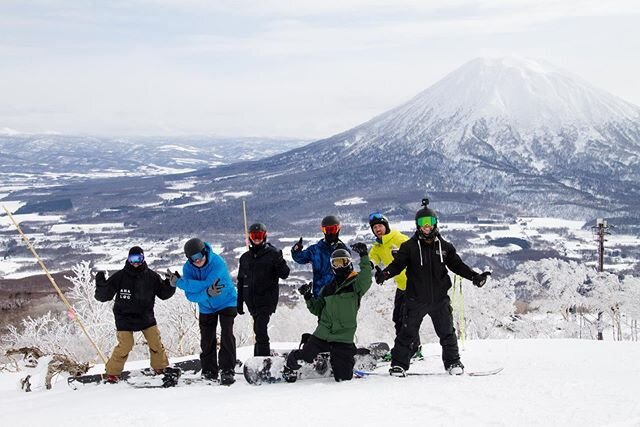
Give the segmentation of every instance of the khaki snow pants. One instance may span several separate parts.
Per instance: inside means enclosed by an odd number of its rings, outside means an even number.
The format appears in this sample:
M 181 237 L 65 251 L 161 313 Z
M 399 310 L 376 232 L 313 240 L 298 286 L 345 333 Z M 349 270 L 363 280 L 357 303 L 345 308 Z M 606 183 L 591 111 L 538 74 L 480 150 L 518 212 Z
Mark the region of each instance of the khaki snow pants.
M 117 338 L 118 344 L 114 349 L 106 365 L 106 375 L 120 375 L 124 368 L 125 363 L 134 344 L 134 336 L 132 331 L 117 331 Z M 156 370 L 161 370 L 170 365 L 163 345 L 161 341 L 160 333 L 157 324 L 141 331 L 145 338 L 148 344 L 150 353 L 150 363 L 152 368 Z

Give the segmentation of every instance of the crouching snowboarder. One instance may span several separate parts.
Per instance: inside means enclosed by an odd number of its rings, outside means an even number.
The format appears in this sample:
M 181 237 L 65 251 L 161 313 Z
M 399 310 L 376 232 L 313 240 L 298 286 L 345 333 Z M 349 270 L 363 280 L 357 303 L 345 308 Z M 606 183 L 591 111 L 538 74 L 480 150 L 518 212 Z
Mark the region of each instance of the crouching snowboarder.
M 313 297 L 312 293 L 311 284 L 301 286 L 299 291 L 304 297 L 309 311 L 318 317 L 318 326 L 300 350 L 294 350 L 288 355 L 285 371 L 285 379 L 290 382 L 295 382 L 297 377 L 295 371 L 302 366 L 297 361 L 302 360 L 308 363 L 312 363 L 315 357 L 322 352 L 329 352 L 331 365 L 335 381 L 351 380 L 353 376 L 353 369 L 355 362 L 356 347 L 354 343 L 354 338 L 357 326 L 357 315 L 361 299 L 371 286 L 372 280 L 371 275 L 372 269 L 366 245 L 362 243 L 356 243 L 351 247 L 360 257 L 360 273 L 353 272 L 353 265 L 351 257 L 348 251 L 344 249 L 337 249 L 331 253 L 330 261 L 335 277 L 332 282 L 323 287 L 318 297 Z
M 165 375 L 164 381 L 166 385 L 174 385 L 177 380 L 178 372 L 169 367 L 169 362 L 160 335 L 154 314 L 155 297 L 165 300 L 173 296 L 176 289 L 171 283 L 169 279 L 163 279 L 147 266 L 142 248 L 135 246 L 130 249 L 124 268 L 110 276 L 107 281 L 104 271 L 99 271 L 95 278 L 96 283 L 95 298 L 101 302 L 107 302 L 115 298 L 113 309 L 117 332 L 117 345 L 114 349 L 106 365 L 105 382 L 114 383 L 118 382 L 128 356 L 134 345 L 133 331 L 141 331 L 148 343 L 150 354 L 150 364 L 156 373 Z

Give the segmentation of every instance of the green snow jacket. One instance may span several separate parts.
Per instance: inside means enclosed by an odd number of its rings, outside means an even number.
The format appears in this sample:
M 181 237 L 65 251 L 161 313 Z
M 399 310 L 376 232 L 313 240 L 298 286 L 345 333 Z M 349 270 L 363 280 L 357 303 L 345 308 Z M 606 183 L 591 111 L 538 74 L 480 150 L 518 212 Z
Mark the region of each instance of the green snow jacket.
M 341 284 L 337 284 L 335 280 L 322 289 L 318 298 L 311 298 L 305 301 L 310 312 L 318 317 L 318 325 L 313 335 L 320 339 L 330 342 L 353 343 L 357 325 L 357 315 L 361 298 L 370 288 L 372 281 L 372 269 L 369 257 L 365 255 L 361 257 L 359 265 L 360 273 L 353 272 Z

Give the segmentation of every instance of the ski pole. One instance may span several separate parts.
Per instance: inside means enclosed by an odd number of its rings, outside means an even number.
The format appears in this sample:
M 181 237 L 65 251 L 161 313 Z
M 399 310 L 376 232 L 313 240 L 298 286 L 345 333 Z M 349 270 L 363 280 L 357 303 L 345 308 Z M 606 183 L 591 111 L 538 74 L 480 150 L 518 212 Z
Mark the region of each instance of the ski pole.
M 17 229 L 23 240 L 30 250 L 38 262 L 42 269 L 57 292 L 59 296 L 79 326 L 82 331 L 88 339 L 101 359 L 106 365 L 107 360 L 94 341 L 89 335 L 79 317 L 77 313 L 70 304 L 50 273 L 41 259 L 18 224 L 9 210 L 3 205 L 4 210 L 14 225 Z

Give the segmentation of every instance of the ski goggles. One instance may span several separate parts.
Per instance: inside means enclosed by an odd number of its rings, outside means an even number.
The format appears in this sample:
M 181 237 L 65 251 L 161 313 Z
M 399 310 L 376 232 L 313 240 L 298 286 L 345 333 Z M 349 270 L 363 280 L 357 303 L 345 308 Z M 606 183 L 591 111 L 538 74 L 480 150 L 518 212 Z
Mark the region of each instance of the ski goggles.
M 266 232 L 264 231 L 250 231 L 249 234 L 249 238 L 253 241 L 260 241 L 265 240 L 266 234 Z
M 191 262 L 197 262 L 203 259 L 205 255 L 205 251 L 203 249 L 202 251 L 194 254 L 188 257 Z
M 339 257 L 335 258 L 331 258 L 331 264 L 333 268 L 343 268 L 349 266 L 351 263 L 351 259 L 347 257 Z
M 369 222 L 373 221 L 374 220 L 385 220 L 386 222 L 386 217 L 382 214 L 379 212 L 374 212 L 369 215 Z
M 326 234 L 330 235 L 337 234 L 340 230 L 340 224 L 335 224 L 337 225 L 333 225 L 321 226 L 321 231 L 322 229 L 323 234 L 328 235 Z
M 130 254 L 127 259 L 130 264 L 140 264 L 144 262 L 144 254 Z
M 427 216 L 425 217 L 421 217 L 417 219 L 416 220 L 416 224 L 420 227 L 422 227 L 428 225 L 433 227 L 437 225 L 437 217 L 431 216 Z

